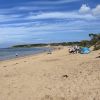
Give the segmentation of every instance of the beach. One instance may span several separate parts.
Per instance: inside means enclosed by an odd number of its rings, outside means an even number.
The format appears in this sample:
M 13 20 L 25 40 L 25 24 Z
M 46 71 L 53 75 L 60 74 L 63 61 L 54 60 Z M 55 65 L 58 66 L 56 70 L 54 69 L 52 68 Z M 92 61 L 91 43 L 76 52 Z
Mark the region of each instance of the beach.
M 94 51 L 88 54 L 69 54 L 68 51 L 68 47 L 61 47 L 61 49 L 57 49 L 52 52 L 52 54 L 49 54 L 46 52 L 40 54 L 28 56 L 26 57 L 8 60 L 2 61 L 0 61 L 0 100 L 100 100 L 100 58 L 97 57 L 100 56 L 100 50 Z

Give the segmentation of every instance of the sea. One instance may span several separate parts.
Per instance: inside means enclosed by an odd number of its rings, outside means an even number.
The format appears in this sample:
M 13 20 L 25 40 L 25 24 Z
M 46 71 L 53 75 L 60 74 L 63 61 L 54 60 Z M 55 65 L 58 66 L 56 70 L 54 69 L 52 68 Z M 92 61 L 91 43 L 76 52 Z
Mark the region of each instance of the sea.
M 37 54 L 49 51 L 50 49 L 51 48 L 41 47 L 37 48 L 33 47 L 35 48 L 0 48 L 0 61 L 4 60 L 8 60 L 11 59 L 16 58 L 16 54 L 19 55 L 17 57 L 24 57 L 25 56 Z

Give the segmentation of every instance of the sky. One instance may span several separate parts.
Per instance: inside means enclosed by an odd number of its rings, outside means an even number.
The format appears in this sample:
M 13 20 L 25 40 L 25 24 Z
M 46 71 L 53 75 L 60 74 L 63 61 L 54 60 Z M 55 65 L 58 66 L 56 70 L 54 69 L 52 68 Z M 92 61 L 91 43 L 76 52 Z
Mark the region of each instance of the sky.
M 19 44 L 23 44 L 42 43 L 63 42 L 74 41 L 79 41 L 89 39 L 88 33 L 100 33 L 100 0 L 0 0 L 0 48 L 6 47 Z

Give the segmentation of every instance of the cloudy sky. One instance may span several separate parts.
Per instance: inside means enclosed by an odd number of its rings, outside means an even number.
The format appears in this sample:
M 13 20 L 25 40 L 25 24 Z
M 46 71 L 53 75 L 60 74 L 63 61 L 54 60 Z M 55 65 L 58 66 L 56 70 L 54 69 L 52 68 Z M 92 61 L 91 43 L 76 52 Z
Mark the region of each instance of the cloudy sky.
M 5 47 L 17 44 L 37 43 L 59 42 L 66 41 L 79 41 L 85 39 L 89 39 L 88 34 L 91 33 L 100 33 L 100 0 L 0 0 L 0 47 Z

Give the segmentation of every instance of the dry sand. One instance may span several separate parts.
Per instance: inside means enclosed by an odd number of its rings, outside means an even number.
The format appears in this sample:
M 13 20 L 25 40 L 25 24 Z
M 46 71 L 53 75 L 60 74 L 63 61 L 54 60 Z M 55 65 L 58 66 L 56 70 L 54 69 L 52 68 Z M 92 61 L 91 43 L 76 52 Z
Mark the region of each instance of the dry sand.
M 69 55 L 67 50 L 68 49 L 64 47 L 64 48 L 60 50 L 56 50 L 51 54 L 49 54 L 45 53 L 33 56 L 29 56 L 24 58 L 20 58 L 12 60 L 0 62 L 0 100 L 100 100 L 100 58 L 95 58 L 100 55 L 100 51 L 90 52 L 92 53 L 84 55 L 80 54 L 74 54 Z

